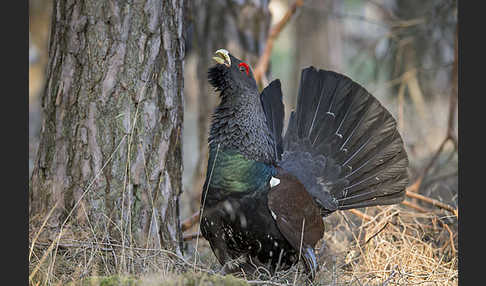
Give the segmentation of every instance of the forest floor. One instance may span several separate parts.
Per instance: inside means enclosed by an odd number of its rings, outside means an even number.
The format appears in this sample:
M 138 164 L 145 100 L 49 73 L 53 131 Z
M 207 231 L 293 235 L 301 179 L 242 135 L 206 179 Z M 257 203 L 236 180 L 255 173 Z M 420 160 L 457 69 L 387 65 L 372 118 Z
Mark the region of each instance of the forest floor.
M 320 268 L 314 281 L 308 281 L 301 265 L 297 265 L 286 271 L 279 271 L 273 275 L 264 270 L 235 277 L 231 275 L 222 276 L 220 272 L 221 267 L 212 253 L 207 241 L 202 238 L 192 240 L 184 244 L 184 254 L 180 256 L 163 250 L 136 248 L 127 248 L 123 254 L 119 243 L 106 241 L 89 233 L 82 234 L 79 230 L 68 228 L 59 243 L 47 234 L 49 229 L 32 220 L 30 235 L 29 272 L 31 276 L 31 285 L 127 285 L 154 286 L 177 285 L 458 285 L 457 218 L 446 211 L 431 209 L 425 212 L 419 212 L 400 205 L 368 208 L 365 213 L 372 218 L 369 222 L 347 212 L 334 213 L 325 219 L 326 232 L 323 238 L 318 244 L 317 251 Z

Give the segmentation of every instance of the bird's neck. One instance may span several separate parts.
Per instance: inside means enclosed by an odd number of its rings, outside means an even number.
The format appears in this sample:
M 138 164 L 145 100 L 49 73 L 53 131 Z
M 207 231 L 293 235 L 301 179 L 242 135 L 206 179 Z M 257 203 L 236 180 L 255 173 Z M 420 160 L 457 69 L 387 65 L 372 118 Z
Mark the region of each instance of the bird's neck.
M 270 135 L 262 105 L 258 94 L 242 96 L 232 94 L 228 96 L 222 95 L 220 103 L 213 114 L 209 137 L 208 139 L 210 148 L 215 150 L 218 145 L 221 150 L 230 151 L 235 151 L 244 156 L 245 159 L 255 161 L 269 163 L 273 162 L 274 157 L 272 139 Z

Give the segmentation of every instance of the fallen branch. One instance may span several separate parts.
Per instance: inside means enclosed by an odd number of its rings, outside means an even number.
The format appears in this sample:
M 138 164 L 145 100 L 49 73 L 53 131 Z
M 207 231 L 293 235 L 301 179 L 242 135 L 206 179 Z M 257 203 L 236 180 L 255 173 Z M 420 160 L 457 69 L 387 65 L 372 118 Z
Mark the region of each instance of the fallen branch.
M 189 218 L 183 221 L 181 225 L 181 228 L 183 232 L 191 228 L 195 223 L 199 221 L 199 212 L 196 212 Z
M 267 38 L 264 51 L 262 55 L 259 59 L 254 70 L 254 76 L 258 86 L 262 83 L 262 79 L 264 75 L 268 68 L 270 57 L 274 42 L 282 30 L 289 21 L 294 13 L 296 12 L 297 8 L 303 5 L 304 0 L 297 0 L 291 5 L 289 9 L 279 22 L 275 26 L 271 28 L 268 38 Z
M 406 190 L 406 195 L 409 197 L 417 199 L 428 203 L 440 208 L 447 210 L 451 212 L 457 217 L 458 217 L 458 210 L 451 206 L 434 199 L 424 196 L 409 190 Z
M 348 211 L 359 217 L 363 219 L 363 220 L 367 220 L 368 221 L 372 220 L 372 217 L 360 211 L 355 209 L 352 209 Z
M 192 233 L 188 234 L 184 234 L 183 237 L 183 241 L 189 241 L 195 239 L 199 236 L 200 238 L 205 238 L 201 236 L 198 234 L 200 233 Z

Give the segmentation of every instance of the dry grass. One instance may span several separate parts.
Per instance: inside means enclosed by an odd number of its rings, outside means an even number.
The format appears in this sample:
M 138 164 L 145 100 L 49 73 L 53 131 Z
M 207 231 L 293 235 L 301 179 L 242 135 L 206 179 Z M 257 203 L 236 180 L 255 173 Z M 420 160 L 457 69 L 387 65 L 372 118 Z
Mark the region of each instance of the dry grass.
M 343 277 L 349 277 L 350 282 L 353 278 L 360 280 L 362 285 L 402 285 L 458 285 L 457 255 L 455 246 L 451 245 L 450 232 L 437 221 L 441 219 L 437 214 L 429 213 L 422 214 L 395 206 L 386 208 L 379 214 L 382 218 L 362 229 L 370 239 L 365 238 L 365 243 L 357 244 L 348 252 L 343 265 Z M 456 243 L 457 236 L 453 232 L 452 243 Z
M 186 244 L 185 257 L 180 257 L 169 251 L 132 246 L 123 252 L 122 242 L 107 241 L 101 237 L 94 239 L 93 234 L 89 231 L 67 227 L 57 250 L 55 264 L 51 263 L 53 258 L 52 247 L 56 235 L 50 234 L 47 226 L 41 229 L 43 220 L 31 221 L 30 241 L 33 245 L 31 258 L 29 262 L 29 270 L 38 269 L 31 281 L 30 285 L 64 285 L 69 282 L 75 285 L 85 285 L 81 281 L 90 281 L 88 285 L 233 285 L 297 285 L 458 285 L 457 253 L 451 243 L 457 244 L 457 220 L 438 210 L 422 213 L 399 206 L 367 208 L 367 214 L 374 218 L 371 222 L 362 221 L 348 212 L 335 213 L 325 219 L 326 233 L 317 250 L 320 258 L 321 267 L 314 282 L 307 281 L 301 265 L 271 275 L 263 269 L 256 273 L 240 275 L 239 279 L 229 276 L 219 276 L 220 267 L 205 240 L 199 239 L 197 252 L 198 256 L 194 260 L 195 240 Z M 129 270 L 123 273 L 118 272 L 121 255 L 125 255 Z M 92 277 L 105 277 L 100 279 Z

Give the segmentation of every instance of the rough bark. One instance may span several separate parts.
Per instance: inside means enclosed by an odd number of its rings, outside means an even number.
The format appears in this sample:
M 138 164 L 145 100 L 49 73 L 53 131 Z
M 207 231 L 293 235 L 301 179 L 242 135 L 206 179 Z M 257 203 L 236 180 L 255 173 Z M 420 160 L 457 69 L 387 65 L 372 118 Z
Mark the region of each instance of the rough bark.
M 257 64 L 258 57 L 262 54 L 270 26 L 271 16 L 268 7 L 269 1 L 263 0 L 252 1 L 248 0 L 216 0 L 212 1 L 194 0 L 191 9 L 193 22 L 194 40 L 194 49 L 197 56 L 198 91 L 198 133 L 199 158 L 193 175 L 192 192 L 193 197 L 191 201 L 193 211 L 199 210 L 200 196 L 205 177 L 208 157 L 207 138 L 209 130 L 210 116 L 218 101 L 218 97 L 209 86 L 207 79 L 207 70 L 212 64 L 212 56 L 217 49 L 225 48 L 236 56 L 248 62 L 253 67 Z
M 183 2 L 178 0 L 116 1 L 69 1 L 55 0 L 53 7 L 45 90 L 42 99 L 43 118 L 39 147 L 30 184 L 30 215 L 44 215 L 57 204 L 48 224 L 59 228 L 72 212 L 68 222 L 80 226 L 88 224 L 98 230 L 107 230 L 112 239 L 126 244 L 169 249 L 178 253 L 182 239 L 180 229 L 178 201 L 181 190 L 182 157 L 181 150 L 181 135 L 183 108 L 183 71 L 184 43 L 182 34 L 183 22 Z

